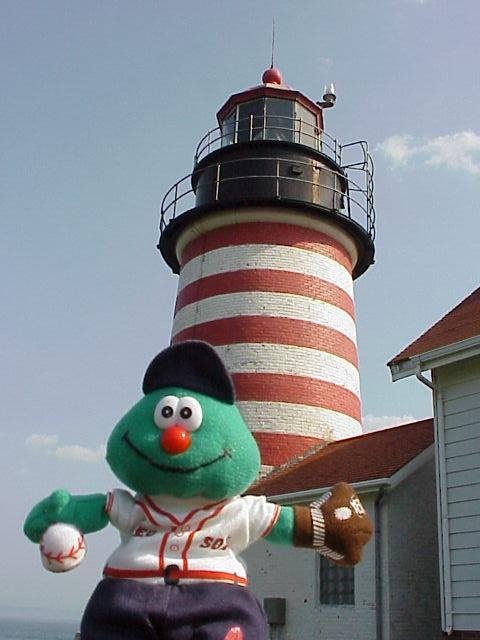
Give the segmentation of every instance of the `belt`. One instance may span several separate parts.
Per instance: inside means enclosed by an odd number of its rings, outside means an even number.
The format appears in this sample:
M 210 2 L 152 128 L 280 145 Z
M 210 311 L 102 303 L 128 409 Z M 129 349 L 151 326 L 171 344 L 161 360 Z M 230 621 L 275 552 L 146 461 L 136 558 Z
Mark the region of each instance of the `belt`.
M 233 573 L 203 570 L 182 570 L 176 565 L 172 565 L 167 566 L 164 570 L 150 570 L 122 569 L 106 566 L 103 573 L 104 577 L 137 579 L 162 578 L 167 585 L 177 585 L 182 579 L 195 580 L 217 581 L 246 586 L 248 582 L 246 578 Z

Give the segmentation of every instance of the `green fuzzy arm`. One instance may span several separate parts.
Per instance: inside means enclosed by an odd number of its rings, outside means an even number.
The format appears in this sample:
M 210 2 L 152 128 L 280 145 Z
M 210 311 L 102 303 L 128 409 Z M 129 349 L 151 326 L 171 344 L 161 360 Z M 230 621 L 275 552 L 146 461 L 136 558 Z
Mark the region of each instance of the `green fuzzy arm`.
M 51 525 L 60 522 L 74 525 L 83 533 L 91 533 L 104 528 L 108 523 L 108 517 L 105 511 L 106 495 L 102 494 L 80 495 L 74 496 L 63 490 L 57 490 L 33 507 L 26 519 L 24 526 L 24 534 L 33 542 L 38 543 L 45 530 Z
M 270 532 L 265 538 L 268 542 L 279 544 L 284 544 L 293 545 L 294 537 L 294 511 L 292 507 L 286 506 L 280 508 L 280 513 L 276 523 Z

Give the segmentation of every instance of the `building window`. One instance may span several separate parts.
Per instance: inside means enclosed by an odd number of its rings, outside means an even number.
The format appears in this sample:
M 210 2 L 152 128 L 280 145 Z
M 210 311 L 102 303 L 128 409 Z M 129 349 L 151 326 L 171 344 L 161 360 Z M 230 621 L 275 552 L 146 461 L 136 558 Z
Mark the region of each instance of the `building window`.
M 332 563 L 324 557 L 320 555 L 320 567 L 319 571 L 320 577 L 320 603 L 326 605 L 354 605 L 354 567 L 344 567 L 336 565 Z

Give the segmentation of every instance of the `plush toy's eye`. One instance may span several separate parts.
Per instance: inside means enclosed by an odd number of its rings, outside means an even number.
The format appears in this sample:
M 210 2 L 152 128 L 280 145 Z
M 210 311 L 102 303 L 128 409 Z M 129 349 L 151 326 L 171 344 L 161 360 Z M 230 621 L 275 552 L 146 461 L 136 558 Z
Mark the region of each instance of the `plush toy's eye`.
M 190 431 L 198 429 L 202 423 L 203 413 L 200 403 L 194 397 L 182 397 L 179 401 L 177 409 L 177 417 L 178 423 L 182 425 L 186 429 Z
M 164 429 L 176 423 L 176 410 L 179 402 L 179 398 L 175 396 L 166 396 L 159 401 L 154 412 L 154 421 L 158 428 Z

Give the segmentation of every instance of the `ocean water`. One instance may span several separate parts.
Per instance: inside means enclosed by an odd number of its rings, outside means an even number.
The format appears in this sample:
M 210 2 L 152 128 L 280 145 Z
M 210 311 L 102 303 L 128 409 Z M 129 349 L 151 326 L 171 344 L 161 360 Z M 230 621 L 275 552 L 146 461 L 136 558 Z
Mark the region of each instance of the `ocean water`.
M 69 621 L 26 620 L 11 618 L 0 618 L 0 640 L 74 640 L 75 634 L 79 627 L 79 622 Z

